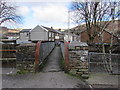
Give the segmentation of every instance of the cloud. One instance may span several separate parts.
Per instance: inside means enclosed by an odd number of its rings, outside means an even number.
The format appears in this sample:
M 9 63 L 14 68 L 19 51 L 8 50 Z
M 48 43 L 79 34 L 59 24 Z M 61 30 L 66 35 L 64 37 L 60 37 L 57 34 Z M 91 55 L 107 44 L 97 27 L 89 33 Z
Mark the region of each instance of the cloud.
M 75 0 L 7 0 L 5 1 L 14 2 L 70 2 Z M 82 0 L 80 0 L 80 1 L 81 1 Z
M 22 7 L 18 7 L 18 9 L 17 14 L 23 16 L 28 15 L 30 13 L 30 9 L 26 6 L 20 6 Z
M 67 22 L 67 14 L 68 8 L 66 6 L 59 4 L 61 5 L 57 4 L 47 4 L 47 5 L 35 7 L 32 8 L 33 12 L 33 17 L 37 20 L 41 22 L 48 22 L 59 23 L 63 23 Z

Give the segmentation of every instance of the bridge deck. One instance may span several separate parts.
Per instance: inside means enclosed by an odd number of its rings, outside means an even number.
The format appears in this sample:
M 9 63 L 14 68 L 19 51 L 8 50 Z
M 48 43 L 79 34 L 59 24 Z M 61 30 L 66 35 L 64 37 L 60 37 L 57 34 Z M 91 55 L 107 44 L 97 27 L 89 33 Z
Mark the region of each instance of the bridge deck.
M 61 59 L 62 55 L 61 57 L 61 52 L 59 47 L 55 47 L 51 54 L 50 55 L 47 59 L 47 61 L 46 65 L 43 70 L 43 72 L 54 72 L 62 70 L 60 68 L 60 61 L 62 58 Z

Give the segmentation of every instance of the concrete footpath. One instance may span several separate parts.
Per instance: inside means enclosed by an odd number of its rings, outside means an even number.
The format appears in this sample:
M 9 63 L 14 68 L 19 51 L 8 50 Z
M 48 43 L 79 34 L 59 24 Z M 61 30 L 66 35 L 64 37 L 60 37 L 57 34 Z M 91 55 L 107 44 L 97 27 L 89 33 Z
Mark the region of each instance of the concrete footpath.
M 90 72 L 90 76 L 88 80 L 87 78 L 86 81 L 94 88 L 120 88 L 120 84 L 119 81 L 120 75 L 111 75 L 107 73 L 98 72 L 94 73 L 96 72 L 92 72 L 91 74 Z
M 60 66 L 61 54 L 60 47 L 55 47 L 55 48 L 47 59 L 47 62 L 45 66 L 41 72 L 37 73 L 30 73 L 19 75 L 15 74 L 16 70 L 15 68 L 3 68 L 2 77 L 2 88 L 90 88 L 91 86 L 91 89 L 98 88 L 118 88 L 119 84 L 120 84 L 118 80 L 119 80 L 119 75 L 111 75 L 107 73 L 90 73 L 90 77 L 85 81 L 89 83 L 87 84 L 81 80 L 77 78 L 64 73 L 65 72 L 61 70 Z
M 2 78 L 2 87 L 5 88 L 89 88 L 89 86 L 84 82 L 77 78 L 64 73 L 65 72 L 61 71 L 60 66 L 61 54 L 60 47 L 55 47 L 55 48 L 48 58 L 47 61 L 47 63 L 45 67 L 44 67 L 42 72 L 36 73 L 29 73 L 21 75 L 3 75 Z

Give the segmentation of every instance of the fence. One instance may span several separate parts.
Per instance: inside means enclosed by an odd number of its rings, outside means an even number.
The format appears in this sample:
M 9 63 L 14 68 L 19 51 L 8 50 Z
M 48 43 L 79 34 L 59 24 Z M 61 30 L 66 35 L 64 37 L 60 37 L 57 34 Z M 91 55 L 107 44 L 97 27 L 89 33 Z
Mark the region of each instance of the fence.
M 1 44 L 0 53 L 0 62 L 2 62 L 2 66 L 3 68 L 6 67 L 4 68 L 9 67 L 16 67 L 16 50 L 17 52 L 16 48 L 16 44 Z
M 120 67 L 120 54 L 108 54 L 98 53 L 94 53 L 90 52 L 89 55 L 89 71 L 92 72 L 105 72 L 115 74 L 120 74 L 119 65 Z
M 15 54 L 17 50 L 16 49 L 16 45 L 14 44 L 3 44 L 1 45 L 2 47 L 0 51 L 2 54 L 2 60 L 6 60 L 13 59 L 17 56 Z

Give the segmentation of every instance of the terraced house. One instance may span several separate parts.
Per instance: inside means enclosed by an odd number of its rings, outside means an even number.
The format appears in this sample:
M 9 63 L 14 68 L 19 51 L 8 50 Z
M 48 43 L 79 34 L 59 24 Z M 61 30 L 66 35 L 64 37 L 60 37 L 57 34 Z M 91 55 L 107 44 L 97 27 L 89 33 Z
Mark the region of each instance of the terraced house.
M 89 30 L 89 33 L 86 29 L 85 24 L 75 27 L 70 30 L 70 32 L 74 32 L 76 34 L 80 36 L 80 41 L 83 42 L 91 42 L 90 39 L 91 39 L 92 39 L 92 44 L 93 43 L 111 43 L 111 39 L 113 36 L 113 42 L 116 43 L 117 43 L 120 38 L 120 34 L 118 32 L 120 31 L 119 27 L 120 29 L 119 23 L 120 25 L 120 20 L 115 20 L 114 23 L 112 22 L 102 31 L 101 32 L 99 28 L 94 26 L 90 28 L 92 29 Z M 101 22 L 101 25 L 105 26 L 103 25 L 109 22 L 108 21 L 105 21 Z M 91 38 L 90 38 L 88 34 L 88 32 L 91 36 Z M 102 38 L 101 38 L 101 34 L 102 36 Z M 103 39 L 104 40 L 100 40 L 102 39 Z
M 37 25 L 35 28 L 31 29 L 24 29 L 21 31 L 20 32 L 19 36 L 20 34 L 19 38 L 20 37 L 17 41 L 21 43 L 25 43 L 26 41 L 26 43 L 31 42 L 35 42 L 40 40 L 45 41 L 55 41 L 56 39 L 60 39 L 60 40 L 64 39 L 64 33 L 61 32 L 57 30 L 55 30 L 51 27 L 52 28 L 47 27 L 40 25 L 42 26 Z M 59 38 L 56 38 L 57 37 Z

